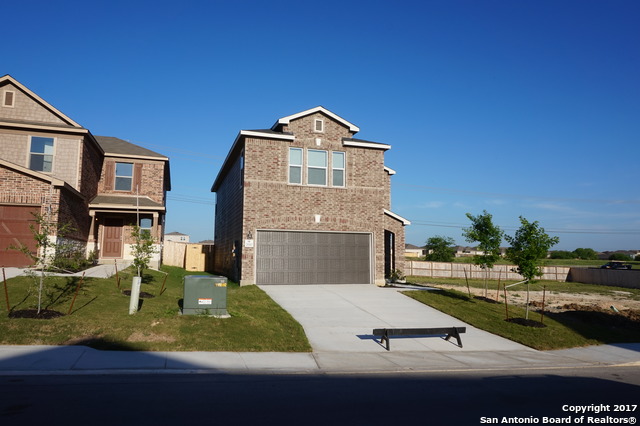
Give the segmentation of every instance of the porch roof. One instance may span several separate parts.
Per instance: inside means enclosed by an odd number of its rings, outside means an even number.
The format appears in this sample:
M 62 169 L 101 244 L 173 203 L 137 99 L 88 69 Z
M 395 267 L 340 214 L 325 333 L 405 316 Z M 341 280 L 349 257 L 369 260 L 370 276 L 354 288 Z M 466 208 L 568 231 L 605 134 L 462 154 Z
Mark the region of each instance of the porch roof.
M 140 196 L 141 197 L 131 196 L 105 195 L 98 195 L 89 203 L 89 207 L 91 210 L 102 209 L 115 209 L 134 210 L 138 209 L 148 211 L 148 210 L 161 211 L 165 211 L 165 206 L 150 199 L 151 198 Z

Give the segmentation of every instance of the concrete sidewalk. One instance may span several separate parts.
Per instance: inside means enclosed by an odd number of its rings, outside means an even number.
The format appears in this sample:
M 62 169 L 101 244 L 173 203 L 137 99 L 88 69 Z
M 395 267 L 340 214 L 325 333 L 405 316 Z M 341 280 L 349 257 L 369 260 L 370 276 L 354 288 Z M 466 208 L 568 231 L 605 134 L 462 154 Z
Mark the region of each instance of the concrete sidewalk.
M 0 346 L 0 375 L 103 374 L 169 374 L 183 373 L 236 374 L 338 374 L 361 373 L 394 373 L 452 371 L 569 368 L 598 366 L 635 365 L 640 366 L 640 344 L 624 344 L 544 352 L 530 350 L 446 352 L 416 351 L 395 351 L 381 353 L 331 352 L 295 353 L 182 352 L 151 352 L 101 351 L 81 346 Z
M 295 374 L 401 373 L 406 372 L 559 368 L 623 365 L 640 365 L 640 344 L 609 345 L 544 352 L 534 350 L 475 328 L 400 294 L 398 289 L 377 287 L 369 285 L 338 285 L 334 286 L 262 286 L 270 296 L 302 324 L 313 348 L 313 353 L 160 352 L 103 351 L 81 346 L 0 346 L 0 375 L 90 374 L 187 373 L 257 374 Z M 419 338 L 391 338 L 391 351 L 387 351 L 371 334 L 373 328 L 394 327 L 437 327 L 441 326 L 467 326 L 467 332 L 462 335 L 463 348 L 438 336 Z M 111 276 L 115 271 L 114 265 L 101 265 L 86 272 L 86 276 Z

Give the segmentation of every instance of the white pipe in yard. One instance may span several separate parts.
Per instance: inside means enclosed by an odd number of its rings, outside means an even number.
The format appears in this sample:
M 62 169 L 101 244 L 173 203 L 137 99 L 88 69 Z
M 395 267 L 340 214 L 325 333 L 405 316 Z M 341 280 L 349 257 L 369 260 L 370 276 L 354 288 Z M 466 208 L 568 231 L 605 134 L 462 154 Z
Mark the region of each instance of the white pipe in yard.
M 137 276 L 133 277 L 131 292 L 129 311 L 129 315 L 134 314 L 137 312 L 139 304 L 139 299 L 141 283 L 141 277 Z

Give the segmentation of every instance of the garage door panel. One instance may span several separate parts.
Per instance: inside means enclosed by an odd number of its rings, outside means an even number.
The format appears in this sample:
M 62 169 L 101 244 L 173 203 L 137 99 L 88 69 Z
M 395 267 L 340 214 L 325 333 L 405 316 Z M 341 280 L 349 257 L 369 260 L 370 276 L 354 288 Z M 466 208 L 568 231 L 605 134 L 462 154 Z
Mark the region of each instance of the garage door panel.
M 370 234 L 328 233 L 293 231 L 258 231 L 257 236 L 256 283 L 261 284 L 332 284 L 371 283 L 371 269 Z
M 33 262 L 20 251 L 9 249 L 9 247 L 23 245 L 29 248 L 32 253 L 36 253 L 36 244 L 33 237 L 30 226 L 35 224 L 35 220 L 34 215 L 40 211 L 40 207 L 34 206 L 6 206 L 0 206 L 0 266 L 15 267 L 21 267 L 30 266 Z

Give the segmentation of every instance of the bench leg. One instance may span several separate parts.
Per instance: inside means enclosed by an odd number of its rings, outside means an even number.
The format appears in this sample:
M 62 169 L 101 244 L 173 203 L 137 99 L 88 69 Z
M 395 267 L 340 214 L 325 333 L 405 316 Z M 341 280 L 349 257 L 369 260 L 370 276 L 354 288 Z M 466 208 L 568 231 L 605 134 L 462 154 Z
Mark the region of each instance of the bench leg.
M 389 351 L 390 349 L 390 343 L 388 333 L 388 332 L 385 328 L 383 336 L 381 337 L 380 341 L 381 345 L 384 341 L 386 344 L 386 350 Z
M 453 328 L 453 329 L 452 333 L 447 334 L 447 335 L 445 339 L 447 342 L 452 336 L 456 338 L 458 345 L 461 349 L 463 347 L 460 335 L 456 328 Z

